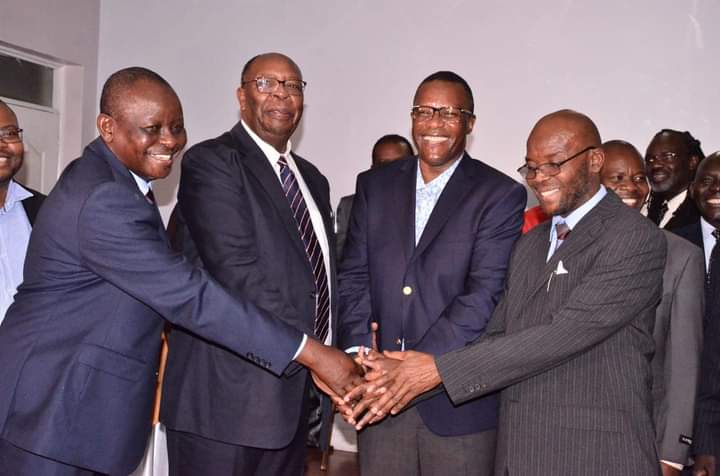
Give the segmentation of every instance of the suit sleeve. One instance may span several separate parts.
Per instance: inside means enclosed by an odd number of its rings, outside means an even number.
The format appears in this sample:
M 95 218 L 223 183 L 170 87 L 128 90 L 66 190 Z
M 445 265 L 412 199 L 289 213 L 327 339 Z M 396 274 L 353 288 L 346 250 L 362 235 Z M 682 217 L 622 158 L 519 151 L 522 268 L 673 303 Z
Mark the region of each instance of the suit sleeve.
M 571 293 L 562 307 L 553 312 L 551 322 L 496 336 L 487 335 L 474 344 L 436 358 L 436 363 L 446 390 L 454 403 L 459 404 L 503 388 L 565 363 L 605 340 L 630 323 L 643 311 L 656 306 L 660 299 L 666 244 L 658 229 L 649 231 L 647 227 L 629 232 L 622 236 L 606 237 L 612 243 L 596 243 L 605 249 L 600 250 L 591 272 L 585 275 Z M 507 305 L 503 304 L 513 293 L 510 287 L 488 327 L 494 328 L 493 322 L 496 318 L 504 322 Z
M 114 183 L 105 183 L 96 188 L 89 196 L 80 213 L 78 224 L 79 247 L 84 264 L 99 276 L 153 309 L 170 322 L 219 344 L 279 375 L 289 364 L 302 339 L 302 334 L 283 322 L 258 309 L 248 301 L 234 299 L 202 271 L 195 268 L 179 254 L 173 252 L 163 238 L 158 228 L 157 212 L 147 204 L 139 193 L 133 193 L 128 187 Z
M 367 206 L 367 199 L 361 176 L 358 180 L 350 218 L 349 228 L 344 252 L 343 261 L 339 264 L 338 289 L 339 297 L 338 342 L 341 349 L 362 345 L 371 346 L 370 324 L 372 313 L 368 257 L 367 237 L 368 233 Z
M 706 319 L 705 322 L 701 360 L 700 380 L 696 404 L 695 429 L 693 443 L 694 454 L 713 455 L 720 461 L 720 319 Z M 710 308 L 705 313 L 711 315 Z M 706 305 L 712 305 L 706 301 Z
M 228 157 L 207 148 L 196 148 L 188 151 L 182 162 L 182 173 L 178 193 L 179 205 L 191 236 L 204 267 L 214 279 L 231 294 L 249 299 L 260 308 L 281 316 L 289 317 L 296 316 L 298 311 L 284 299 L 276 285 L 268 282 L 265 272 L 258 267 L 257 232 L 251 207 L 245 205 L 248 201 L 245 181 L 236 165 L 232 164 Z
M 435 323 L 429 328 L 415 348 L 421 351 L 437 354 L 453 348 L 461 347 L 476 340 L 482 335 L 493 312 L 503 289 L 509 260 L 514 243 L 520 235 L 523 221 L 523 212 L 526 202 L 526 192 L 522 186 L 516 185 L 511 188 L 506 195 L 496 202 L 479 225 L 475 235 L 470 269 L 466 279 L 464 293 L 455 297 Z
M 681 435 L 689 436 L 693 435 L 693 421 L 702 342 L 702 320 L 704 305 L 704 258 L 701 250 L 688 244 L 688 253 L 673 293 L 670 320 L 670 330 L 666 347 L 667 351 L 664 373 L 665 379 L 665 388 L 664 401 L 660 406 L 668 410 L 660 415 L 661 421 L 655 424 L 658 430 L 665 429 L 658 437 L 659 444 L 658 451 L 660 459 L 680 464 L 687 464 L 688 445 L 680 442 Z

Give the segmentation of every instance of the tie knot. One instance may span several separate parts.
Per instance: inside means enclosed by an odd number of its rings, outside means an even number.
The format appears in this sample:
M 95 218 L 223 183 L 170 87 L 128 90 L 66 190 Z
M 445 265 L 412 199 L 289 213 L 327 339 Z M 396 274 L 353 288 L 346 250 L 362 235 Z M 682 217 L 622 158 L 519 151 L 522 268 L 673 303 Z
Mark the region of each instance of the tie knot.
M 559 240 L 565 240 L 569 234 L 571 230 L 565 222 L 560 222 L 556 224 L 556 228 L 557 238 Z
M 151 204 L 153 204 L 154 205 L 156 203 L 153 191 L 151 190 L 153 189 L 148 189 L 148 191 L 145 195 L 146 200 Z
M 286 167 L 288 166 L 287 157 L 286 159 L 285 155 L 280 155 L 277 162 L 281 167 Z

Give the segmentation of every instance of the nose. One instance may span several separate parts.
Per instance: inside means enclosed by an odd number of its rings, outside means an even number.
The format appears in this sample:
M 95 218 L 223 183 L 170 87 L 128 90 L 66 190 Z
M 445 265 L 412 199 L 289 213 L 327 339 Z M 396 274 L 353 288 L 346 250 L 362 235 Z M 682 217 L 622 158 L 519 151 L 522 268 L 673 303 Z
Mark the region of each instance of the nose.
M 181 148 L 185 144 L 179 145 L 183 142 L 185 135 L 185 130 L 183 129 L 180 131 L 174 131 L 169 127 L 163 127 L 161 133 L 159 141 L 165 148 L 173 152 Z
M 272 95 L 282 99 L 289 97 L 289 94 L 286 89 L 285 86 L 284 82 L 282 83 L 278 83 L 277 87 L 275 89 L 272 93 Z

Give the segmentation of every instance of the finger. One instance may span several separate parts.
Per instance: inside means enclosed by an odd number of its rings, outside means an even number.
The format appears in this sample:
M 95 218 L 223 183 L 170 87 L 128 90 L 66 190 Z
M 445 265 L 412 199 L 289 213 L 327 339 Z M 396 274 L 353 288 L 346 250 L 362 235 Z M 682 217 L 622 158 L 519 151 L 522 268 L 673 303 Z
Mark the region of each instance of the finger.
M 379 327 L 378 323 L 373 321 L 372 323 L 371 321 L 371 345 L 373 350 L 377 352 L 379 348 L 378 349 L 377 338 L 377 332 L 379 328 Z
M 385 351 L 384 350 L 383 355 L 389 358 L 396 360 L 406 360 L 409 355 L 410 352 L 394 351 Z
M 394 406 L 393 407 L 390 412 L 393 416 L 401 412 L 405 407 L 414 397 L 415 396 L 410 393 L 408 393 L 401 399 L 399 403 Z

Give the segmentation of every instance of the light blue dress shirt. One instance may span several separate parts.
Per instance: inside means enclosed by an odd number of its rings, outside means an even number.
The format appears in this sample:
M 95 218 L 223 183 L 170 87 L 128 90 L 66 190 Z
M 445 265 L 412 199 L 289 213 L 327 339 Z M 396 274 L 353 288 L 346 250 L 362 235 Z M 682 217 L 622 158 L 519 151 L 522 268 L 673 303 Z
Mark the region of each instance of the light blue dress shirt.
M 23 266 L 31 231 L 30 223 L 21 201 L 33 195 L 12 180 L 9 183 L 4 207 L 0 208 L 0 324 L 4 318 L 7 310 L 12 302 L 18 286 L 23 281 Z
M 601 184 L 599 190 L 587 201 L 582 205 L 573 211 L 566 217 L 562 217 L 558 215 L 552 217 L 552 222 L 549 239 L 550 245 L 546 261 L 549 261 L 553 254 L 557 246 L 557 237 L 556 224 L 564 222 L 568 227 L 572 231 L 582 218 L 604 198 L 607 193 L 606 188 Z
M 462 155 L 461 158 L 457 160 L 449 167 L 439 175 L 429 182 L 425 183 L 418 163 L 416 179 L 415 222 L 415 244 L 418 244 L 431 214 L 442 192 L 462 159 Z

